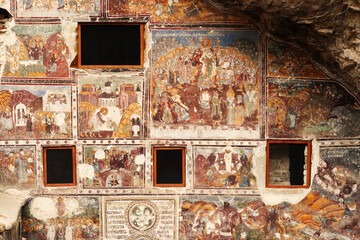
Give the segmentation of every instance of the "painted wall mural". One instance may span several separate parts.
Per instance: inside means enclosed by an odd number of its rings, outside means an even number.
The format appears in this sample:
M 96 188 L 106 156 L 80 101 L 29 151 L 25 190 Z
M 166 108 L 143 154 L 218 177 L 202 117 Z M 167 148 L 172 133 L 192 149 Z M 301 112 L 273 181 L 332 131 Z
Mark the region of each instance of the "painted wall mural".
M 306 55 L 298 50 L 287 45 L 278 43 L 274 41 L 268 40 L 268 44 L 267 49 L 268 49 L 267 58 L 267 75 L 273 77 L 281 77 L 304 78 L 316 78 L 327 79 L 327 77 L 318 69 L 313 65 Z
M 69 49 L 65 42 L 65 40 L 61 33 L 62 29 L 60 24 L 39 24 L 35 25 L 31 24 L 18 24 L 10 29 L 16 34 L 17 38 L 14 45 L 6 46 L 6 61 L 4 69 L 3 76 L 7 78 L 11 77 L 22 78 L 65 78 L 69 77 Z
M 209 6 L 202 1 L 196 0 L 147 0 L 149 1 L 137 0 L 132 1 L 126 0 L 108 0 L 108 16 L 113 17 L 124 15 L 151 15 L 150 22 L 166 22 L 170 23 L 189 22 L 217 22 L 221 21 L 224 22 L 247 21 L 247 17 L 241 14 L 233 15 L 223 13 Z
M 203 30 L 199 31 L 191 30 L 154 30 L 153 37 L 155 43 L 152 50 L 151 85 L 151 112 L 152 126 L 151 133 L 152 137 L 164 136 L 169 137 L 176 137 L 176 129 L 182 127 L 181 135 L 192 138 L 201 137 L 239 138 L 232 130 L 237 129 L 242 130 L 242 137 L 249 137 L 258 135 L 258 128 L 260 116 L 260 78 L 258 33 L 254 31 L 226 30 Z M 222 130 L 211 135 L 217 128 Z M 189 135 L 184 129 L 189 129 Z
M 21 235 L 22 239 L 35 239 L 39 240 L 62 239 L 100 239 L 100 233 L 99 206 L 99 202 L 98 198 L 92 197 L 68 197 L 61 196 L 57 197 L 41 197 L 35 198 L 27 203 L 22 209 L 21 222 Z
M 292 80 L 290 81 L 282 79 L 268 79 L 268 98 L 267 102 L 268 112 L 268 121 L 267 119 L 268 135 L 271 138 L 284 137 L 297 137 L 301 138 L 313 136 L 322 137 L 355 137 L 360 135 L 360 130 L 356 126 L 357 120 L 360 116 L 360 106 L 354 97 L 347 92 L 344 88 L 333 82 Z
M 130 77 L 101 77 L 91 76 L 79 78 L 78 108 L 79 106 L 79 138 L 139 138 L 142 134 L 142 115 L 143 77 L 134 76 Z
M 326 147 L 320 148 L 320 163 L 317 170 L 312 188 L 314 190 L 304 199 L 294 207 L 294 214 L 293 219 L 298 222 L 299 229 L 316 238 L 331 239 L 360 239 L 360 193 L 359 186 L 360 182 L 359 178 L 360 168 L 360 149 L 357 145 L 352 147 Z
M 132 145 L 130 146 L 121 145 L 117 146 L 84 146 L 84 162 L 93 166 L 95 171 L 95 178 L 84 180 L 84 187 L 95 188 L 122 188 L 126 187 L 133 188 L 140 188 L 144 186 L 144 174 L 145 162 L 144 147 Z
M 35 147 L 31 146 L 0 146 L 0 186 L 8 188 L 33 188 L 35 185 Z
M 74 18 L 79 18 L 85 16 L 98 16 L 100 15 L 102 0 L 66 0 L 50 1 L 28 0 L 14 0 L 16 8 L 16 18 L 59 18 L 59 16 L 68 16 L 70 15 Z
M 109 198 L 105 200 L 105 212 L 104 216 L 105 238 L 109 239 L 154 240 L 165 240 L 176 239 L 175 234 L 175 206 L 176 204 L 174 199 L 160 198 L 155 199 L 145 198 Z
M 253 158 L 252 148 L 246 147 L 214 147 L 197 146 L 194 148 L 195 186 L 197 188 L 256 188 L 256 180 L 251 170 L 252 168 L 252 156 Z
M 191 239 L 191 240 L 200 239 L 212 240 L 219 239 L 229 240 L 242 239 L 268 239 L 266 233 L 266 227 L 268 223 L 268 219 L 270 214 L 265 204 L 256 197 L 249 197 L 229 196 L 225 197 L 215 196 L 190 196 L 181 198 L 180 240 Z
M 67 86 L 34 85 L 30 87 L 23 85 L 0 85 L 0 139 L 66 139 L 71 137 L 71 88 Z

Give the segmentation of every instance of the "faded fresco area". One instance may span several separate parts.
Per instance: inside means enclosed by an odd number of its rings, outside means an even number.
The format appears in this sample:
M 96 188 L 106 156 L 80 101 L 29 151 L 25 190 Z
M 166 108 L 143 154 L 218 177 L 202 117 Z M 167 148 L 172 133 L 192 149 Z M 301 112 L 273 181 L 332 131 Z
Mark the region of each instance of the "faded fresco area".
M 304 53 L 302 53 L 298 50 L 287 45 L 282 44 L 269 40 L 268 39 L 267 71 L 267 75 L 271 77 L 280 77 L 303 78 L 316 78 L 327 79 L 327 77 L 318 69 L 314 66 Z
M 141 128 L 142 124 L 142 97 L 143 77 L 99 77 L 91 76 L 89 77 L 82 77 L 79 81 L 78 105 L 79 137 L 82 138 L 140 138 L 142 132 Z
M 175 234 L 175 200 L 163 198 L 161 199 L 148 199 L 150 198 L 143 199 L 139 198 L 129 199 L 123 198 L 125 199 L 109 199 L 105 201 L 104 225 L 105 229 L 105 238 L 110 239 L 159 240 L 165 240 L 176 239 Z
M 21 235 L 22 239 L 50 240 L 61 239 L 100 239 L 100 233 L 101 231 L 99 215 L 99 202 L 98 198 L 92 197 L 41 197 L 35 198 L 27 203 L 22 209 L 21 220 Z
M 61 32 L 62 30 L 60 24 L 40 24 L 36 25 L 30 24 L 18 24 L 10 29 L 18 36 L 14 45 L 6 46 L 6 61 L 3 74 L 3 77 L 32 78 L 64 78 L 69 77 L 69 49 Z
M 250 31 L 230 30 L 226 31 L 162 30 L 157 30 L 152 32 L 155 43 L 152 49 L 151 87 L 151 116 L 154 129 L 158 129 L 164 126 L 172 126 L 170 132 L 182 125 L 195 130 L 200 126 L 208 128 L 204 134 L 208 134 L 213 129 L 224 127 L 228 129 L 242 129 L 245 133 L 247 129 L 257 130 L 260 117 L 260 81 L 258 36 L 256 31 Z M 192 135 L 197 133 L 192 131 Z
M 343 88 L 337 84 L 332 82 L 273 79 L 268 79 L 268 99 L 267 104 L 268 112 L 267 121 L 268 135 L 270 138 L 283 137 L 297 137 L 301 138 L 313 136 L 320 137 L 355 137 L 360 135 L 360 131 L 357 126 L 357 122 L 360 116 L 360 106 L 356 99 Z
M 200 188 L 256 188 L 256 180 L 251 170 L 253 165 L 252 160 L 253 155 L 252 148 L 244 147 L 202 147 L 198 146 L 194 148 L 195 164 L 195 187 Z
M 30 87 L 19 85 L 0 85 L 0 139 L 62 139 L 71 137 L 71 88 L 68 86 L 55 86 L 35 85 Z
M 131 1 L 127 0 L 108 0 L 108 16 L 133 15 L 151 15 L 150 22 L 182 23 L 180 22 L 217 22 L 219 21 L 224 22 L 245 21 L 249 19 L 241 14 L 234 15 L 226 14 L 210 7 L 202 1 L 196 0 L 150 0 L 146 1 L 138 0 Z
M 64 0 L 52 1 L 30 0 L 16 0 L 16 17 L 19 18 L 50 18 L 48 17 L 57 18 L 60 16 L 64 16 L 71 15 L 72 17 L 83 16 L 95 16 L 100 15 L 102 0 Z
M 204 239 L 209 240 L 222 239 L 226 240 L 245 239 L 268 239 L 267 229 L 268 221 L 270 213 L 265 204 L 256 197 L 239 197 L 232 196 L 222 197 L 218 196 L 198 197 L 183 197 L 181 201 L 180 240 L 187 240 Z
M 320 149 L 320 164 L 317 170 L 312 188 L 314 190 L 307 197 L 294 207 L 294 214 L 293 219 L 299 223 L 298 228 L 305 232 L 311 233 L 314 238 L 333 239 L 360 239 L 360 193 L 359 186 L 360 182 L 359 178 L 360 168 L 360 151 L 359 147 L 325 147 Z
M 31 146 L 0 146 L 0 184 L 1 188 L 15 188 L 33 188 L 35 185 L 35 147 Z
M 92 165 L 95 171 L 95 178 L 84 180 L 84 187 L 101 188 L 120 188 L 127 187 L 140 188 L 144 186 L 144 172 L 145 162 L 144 147 L 119 145 L 120 146 L 84 146 L 84 163 Z

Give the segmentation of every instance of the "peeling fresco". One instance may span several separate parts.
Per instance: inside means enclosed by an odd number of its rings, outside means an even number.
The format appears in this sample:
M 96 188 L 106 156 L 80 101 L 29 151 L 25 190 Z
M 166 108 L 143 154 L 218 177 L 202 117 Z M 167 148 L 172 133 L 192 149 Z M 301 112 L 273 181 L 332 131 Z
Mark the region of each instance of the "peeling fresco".
M 99 203 L 98 198 L 90 197 L 66 197 L 61 196 L 45 198 L 41 197 L 35 198 L 27 203 L 22 209 L 21 226 L 21 235 L 22 239 L 35 239 L 39 240 L 62 239 L 100 239 Z
M 360 135 L 359 128 L 356 128 L 357 120 L 360 116 L 360 106 L 356 99 L 352 96 L 343 88 L 337 84 L 332 82 L 312 81 L 289 80 L 277 79 L 268 79 L 268 98 L 267 102 L 268 112 L 268 121 L 267 119 L 268 134 L 270 138 L 283 137 L 296 137 L 301 138 L 314 136 L 319 137 L 355 137 Z
M 165 22 L 170 23 L 193 22 L 216 22 L 221 21 L 226 22 L 243 21 L 249 19 L 241 14 L 234 15 L 226 14 L 208 6 L 203 1 L 193 0 L 159 0 L 161 1 L 151 0 L 146 1 L 140 0 L 131 1 L 127 0 L 108 0 L 108 15 L 112 17 L 124 15 L 151 15 L 151 22 Z
M 306 56 L 306 55 L 295 49 L 287 45 L 268 40 L 267 70 L 267 75 L 271 77 L 280 77 L 303 78 L 315 78 L 328 79 L 320 70 L 316 68 Z
M 0 184 L 1 188 L 8 188 L 13 187 L 20 188 L 33 188 L 35 185 L 35 147 L 31 146 L 0 146 Z
M 209 240 L 222 239 L 226 240 L 245 239 L 266 239 L 266 227 L 268 223 L 269 212 L 266 206 L 261 200 L 256 197 L 240 197 L 236 196 L 219 197 L 215 196 L 203 197 L 197 197 L 182 197 L 181 202 L 180 239 L 180 240 L 191 239 L 205 239 Z
M 30 88 L 22 85 L 0 85 L 0 137 L 3 139 L 48 139 L 71 138 L 71 89 L 67 86 L 53 86 L 37 85 Z
M 253 154 L 252 153 L 252 148 L 244 147 L 204 147 L 196 146 L 194 152 L 195 166 L 195 187 L 200 188 L 210 188 L 214 187 L 227 188 L 256 188 L 256 180 L 251 170 L 253 166 L 252 161 Z
M 60 16 L 68 16 L 70 15 L 75 18 L 83 16 L 96 16 L 100 15 L 102 0 L 65 0 L 51 1 L 29 0 L 16 0 L 16 14 L 17 18 L 57 18 Z
M 212 136 L 238 138 L 239 134 L 234 136 L 234 131 L 228 132 L 224 129 L 241 130 L 244 137 L 246 132 L 248 137 L 256 135 L 260 116 L 259 108 L 260 94 L 260 73 L 259 66 L 258 37 L 256 31 L 213 31 L 199 31 L 189 30 L 185 31 L 169 30 L 157 30 L 152 33 L 155 42 L 152 52 L 151 85 L 150 93 L 151 97 L 152 136 L 157 137 L 167 133 L 177 133 L 173 129 L 182 128 L 182 134 L 191 138 L 211 136 L 212 129 L 221 129 L 223 136 L 218 132 Z M 184 128 L 191 129 L 188 136 Z M 256 133 L 249 133 L 252 129 Z M 160 129 L 167 127 L 172 129 Z M 200 133 L 201 129 L 205 132 Z
M 141 188 L 144 184 L 144 167 L 145 161 L 144 148 L 139 146 L 126 146 L 122 145 L 120 146 L 88 146 L 84 147 L 84 163 L 92 165 L 95 171 L 95 176 L 91 179 L 86 179 L 84 182 L 84 187 L 101 188 L 122 188 L 126 187 Z
M 111 78 L 101 77 L 101 81 L 98 76 L 91 76 L 89 77 L 84 77 L 80 79 L 78 98 L 79 116 L 79 134 L 80 138 L 140 138 L 142 132 L 141 128 L 142 124 L 142 86 L 143 77 L 109 77 Z
M 175 239 L 175 200 L 163 198 L 156 199 L 146 198 L 123 199 L 117 198 L 119 199 L 107 199 L 105 202 L 105 209 L 104 220 L 106 239 L 131 239 L 142 240 L 140 239 L 149 240 L 166 240 Z
M 64 78 L 69 77 L 69 49 L 65 42 L 65 40 L 61 33 L 61 24 L 39 24 L 35 25 L 31 24 L 18 24 L 10 29 L 15 33 L 17 38 L 14 44 L 6 46 L 6 61 L 4 69 L 3 76 L 7 78 L 11 77 L 22 78 Z

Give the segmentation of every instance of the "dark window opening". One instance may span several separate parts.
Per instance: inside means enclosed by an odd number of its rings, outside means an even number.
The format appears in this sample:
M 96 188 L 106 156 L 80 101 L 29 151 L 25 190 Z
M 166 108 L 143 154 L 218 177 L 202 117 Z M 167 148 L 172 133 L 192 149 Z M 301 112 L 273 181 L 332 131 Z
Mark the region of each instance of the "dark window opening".
M 154 148 L 154 186 L 164 187 L 168 186 L 169 187 L 181 187 L 185 186 L 185 161 L 184 148 Z
M 44 180 L 45 186 L 76 186 L 75 167 L 75 147 L 45 147 L 44 150 Z
M 79 23 L 79 52 L 79 66 L 85 68 L 119 68 L 123 67 L 134 68 L 141 68 L 143 64 L 144 38 L 143 36 L 144 28 L 144 24 L 127 24 L 105 23 Z
M 307 141 L 268 141 L 267 150 L 267 187 L 309 187 L 310 175 L 311 144 Z

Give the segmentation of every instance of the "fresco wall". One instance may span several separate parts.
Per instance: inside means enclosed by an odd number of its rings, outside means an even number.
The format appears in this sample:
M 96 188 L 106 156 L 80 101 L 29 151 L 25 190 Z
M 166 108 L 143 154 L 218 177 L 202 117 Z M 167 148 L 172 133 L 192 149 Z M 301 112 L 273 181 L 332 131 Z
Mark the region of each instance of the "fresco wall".
M 189 138 L 244 138 L 259 137 L 259 123 L 261 119 L 260 108 L 261 93 L 259 58 L 259 48 L 258 33 L 254 31 L 232 30 L 154 30 L 152 34 L 155 42 L 152 51 L 151 84 L 150 88 L 151 104 L 151 137 L 157 138 L 162 137 L 174 138 L 182 136 Z
M 192 0 L 154 1 L 125 0 L 113 1 L 85 0 L 67 1 L 5 0 L 0 6 L 6 6 L 14 17 L 4 41 L 3 68 L 0 89 L 0 191 L 13 193 L 18 190 L 29 197 L 21 212 L 20 233 L 21 239 L 119 239 L 142 240 L 198 239 L 209 240 L 268 239 L 360 239 L 359 214 L 360 134 L 357 122 L 360 106 L 349 90 L 326 76 L 303 52 L 284 43 L 279 43 L 262 36 L 245 16 L 228 14 L 215 9 L 205 1 Z M 146 22 L 144 69 L 76 69 L 77 22 L 94 22 L 102 20 L 112 22 Z M 264 147 L 267 139 L 277 140 L 294 139 L 313 140 L 311 188 L 302 190 L 281 188 L 267 195 L 265 186 L 266 152 Z M 44 187 L 43 147 L 75 146 L 76 186 L 66 187 Z M 186 187 L 154 187 L 154 172 L 153 147 L 185 147 Z M 10 235 L 0 233 L 0 238 L 12 240 Z M 4 218 L 0 203 L 0 228 Z M 277 204 L 269 204 L 275 198 Z
M 71 89 L 67 86 L 52 86 L 40 85 L 29 87 L 25 85 L 0 85 L 1 126 L 0 137 L 4 139 L 65 139 L 71 137 L 71 127 L 72 123 L 71 116 Z
M 359 136 L 360 132 L 356 126 L 356 120 L 360 113 L 359 104 L 355 98 L 346 91 L 337 83 L 311 80 L 296 80 L 286 81 L 283 79 L 268 79 L 267 83 L 268 89 L 267 107 L 268 111 L 268 136 L 271 138 L 296 138 L 316 136 L 319 138 L 328 137 L 354 137 Z
M 24 77 L 29 78 L 65 78 L 70 76 L 69 60 L 69 49 L 62 34 L 62 28 L 60 24 L 37 24 L 36 27 L 32 24 L 18 24 L 11 28 L 11 30 L 16 36 L 15 42 L 10 45 L 6 45 L 6 61 L 3 73 L 3 77 L 7 77 L 11 78 L 15 77 L 20 78 Z

